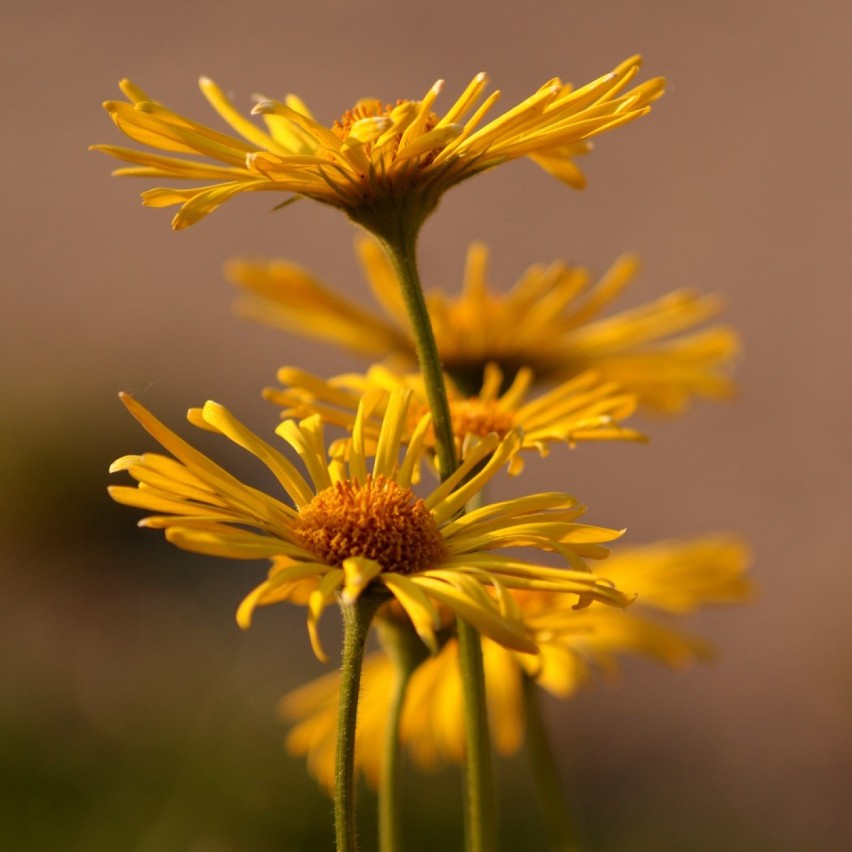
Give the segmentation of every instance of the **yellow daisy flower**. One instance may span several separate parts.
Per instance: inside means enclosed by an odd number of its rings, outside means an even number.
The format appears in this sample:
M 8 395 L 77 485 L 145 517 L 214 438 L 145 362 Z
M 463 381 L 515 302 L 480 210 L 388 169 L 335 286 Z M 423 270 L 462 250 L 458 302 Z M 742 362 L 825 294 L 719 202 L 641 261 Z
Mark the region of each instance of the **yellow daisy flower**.
M 604 382 L 612 382 L 637 395 L 642 405 L 661 411 L 678 412 L 695 396 L 721 400 L 733 394 L 730 369 L 739 348 L 737 335 L 726 325 L 694 330 L 721 309 L 720 299 L 680 289 L 644 305 L 600 318 L 600 314 L 615 300 L 635 275 L 638 263 L 632 256 L 621 256 L 597 283 L 587 269 L 558 262 L 530 267 L 508 293 L 496 293 L 487 285 L 487 248 L 477 242 L 469 248 L 462 292 L 454 298 L 437 289 L 425 295 L 443 367 L 465 394 L 475 394 L 482 385 L 487 364 L 496 363 L 509 383 L 525 368 L 531 369 L 537 381 L 566 380 L 592 369 Z M 333 292 L 301 267 L 283 261 L 261 262 L 231 261 L 225 274 L 246 293 L 237 306 L 244 316 L 328 341 L 360 354 L 389 357 L 392 364 L 405 368 L 418 363 L 394 269 L 378 243 L 370 239 L 359 239 L 355 245 L 369 284 L 387 319 Z
M 553 442 L 574 445 L 577 441 L 598 440 L 646 440 L 641 432 L 621 426 L 620 422 L 635 412 L 636 398 L 612 383 L 601 384 L 593 372 L 585 373 L 532 400 L 526 400 L 533 381 L 532 370 L 520 369 L 508 389 L 501 393 L 503 374 L 496 364 L 488 364 L 482 387 L 476 396 L 466 397 L 448 380 L 447 387 L 457 458 L 464 459 L 487 434 L 495 433 L 502 438 L 515 428 L 521 431 L 519 450 L 509 461 L 509 475 L 519 475 L 524 465 L 520 450 L 535 450 L 546 457 Z M 303 417 L 318 413 L 325 423 L 352 429 L 359 401 L 365 394 L 383 390 L 386 401 L 397 388 L 409 388 L 413 394 L 408 423 L 401 437 L 402 444 L 409 443 L 420 417 L 429 409 L 421 374 L 400 374 L 382 365 L 374 365 L 364 374 L 345 374 L 325 380 L 297 368 L 283 367 L 276 376 L 284 388 L 266 388 L 263 396 L 283 408 L 282 417 Z M 386 405 L 378 403 L 372 419 L 365 424 L 365 434 L 375 440 L 380 431 Z M 435 441 L 433 431 L 428 431 L 422 447 L 430 461 L 434 461 Z
M 261 98 L 251 112 L 264 116 L 265 129 L 243 117 L 216 83 L 202 76 L 199 86 L 212 107 L 238 136 L 224 134 L 176 113 L 157 102 L 127 79 L 119 84 L 128 101 L 107 101 L 104 105 L 119 130 L 148 148 L 167 152 L 167 156 L 111 145 L 95 145 L 96 149 L 134 165 L 116 170 L 115 174 L 193 180 L 202 184 L 187 190 L 156 188 L 143 193 L 143 203 L 156 207 L 182 205 L 172 224 L 177 229 L 193 224 L 239 192 L 271 190 L 289 192 L 341 208 L 359 222 L 382 208 L 419 210 L 421 221 L 449 187 L 503 162 L 526 156 L 570 186 L 581 187 L 584 179 L 570 157 L 586 151 L 588 138 L 644 115 L 664 90 L 664 81 L 658 77 L 627 90 L 639 70 L 640 57 L 631 57 L 607 74 L 576 90 L 555 77 L 518 105 L 487 123 L 482 122 L 501 95 L 498 90 L 483 98 L 488 81 L 485 74 L 478 74 L 441 117 L 432 111 L 444 81 L 438 81 L 420 101 L 403 100 L 387 105 L 376 99 L 363 99 L 328 127 L 316 120 L 301 99 L 289 94 L 283 102 Z
M 445 607 L 497 642 L 526 653 L 536 652 L 510 590 L 531 589 L 565 592 L 579 608 L 597 600 L 624 607 L 630 600 L 606 581 L 591 574 L 583 559 L 607 556 L 606 543 L 622 535 L 619 531 L 577 523 L 585 508 L 565 493 L 539 494 L 485 506 L 463 516 L 457 515 L 518 449 L 519 433 L 486 437 L 457 471 L 422 500 L 410 489 L 419 446 L 430 424 L 429 414 L 423 415 L 402 460 L 400 438 L 407 421 L 411 392 L 403 388 L 391 395 L 369 468 L 363 432 L 374 399 L 363 398 L 356 417 L 348 460 L 327 456 L 320 417 L 281 423 L 276 431 L 300 457 L 308 473 L 308 480 L 280 451 L 252 433 L 225 408 L 211 401 L 187 414 L 192 425 L 223 435 L 265 463 L 293 505 L 240 482 L 157 420 L 128 394 L 121 397 L 133 416 L 174 458 L 153 454 L 123 456 L 112 464 L 111 471 L 128 471 L 139 487 L 113 486 L 109 492 L 115 501 L 158 513 L 139 522 L 141 526 L 163 529 L 168 541 L 189 551 L 236 559 L 272 559 L 269 575 L 240 605 L 236 619 L 246 629 L 255 607 L 288 599 L 307 604 L 309 633 L 316 654 L 324 659 L 317 632 L 318 618 L 338 591 L 345 604 L 355 601 L 366 588 L 378 589 L 399 602 L 424 642 L 435 649 L 440 606 Z M 558 554 L 569 568 L 546 567 L 492 551 L 523 547 Z
M 482 642 L 488 705 L 495 748 L 503 755 L 515 754 L 523 742 L 525 724 L 522 694 L 524 673 L 534 676 L 540 686 L 558 697 L 569 697 L 597 668 L 610 675 L 618 673 L 618 655 L 635 652 L 673 667 L 682 667 L 711 655 L 712 649 L 704 642 L 639 614 L 645 607 L 679 614 L 707 604 L 741 602 L 750 596 L 750 585 L 744 576 L 749 556 L 743 543 L 731 537 L 711 537 L 693 540 L 669 541 L 615 552 L 607 562 L 626 589 L 641 589 L 637 602 L 626 612 L 615 612 L 595 605 L 581 612 L 571 611 L 552 593 L 522 592 L 514 594 L 530 633 L 539 648 L 539 656 L 519 655 L 484 638 Z M 458 642 L 450 637 L 437 654 L 423 661 L 410 678 L 401 725 L 401 737 L 417 766 L 430 772 L 449 762 L 462 763 L 465 737 L 460 716 L 462 696 L 458 665 Z M 338 675 L 331 673 L 288 694 L 278 705 L 281 716 L 294 724 L 285 742 L 293 755 L 307 757 L 310 771 L 327 790 L 332 789 Z M 383 653 L 374 653 L 365 658 L 356 760 L 370 783 L 377 785 L 381 770 L 381 755 L 370 743 L 381 742 L 388 711 L 389 686 L 393 678 L 393 663 Z
M 288 694 L 278 705 L 278 713 L 287 720 L 303 719 L 291 728 L 285 742 L 288 751 L 295 756 L 306 756 L 309 772 L 331 796 L 335 782 L 335 752 L 340 674 L 336 671 L 323 676 Z M 388 710 L 388 689 L 394 678 L 393 663 L 381 652 L 366 655 L 362 665 L 355 741 L 356 764 L 362 771 L 373 790 L 378 788 L 381 771 L 381 749 L 376 746 L 385 739 L 385 726 Z M 460 706 L 457 702 L 452 705 L 458 713 Z

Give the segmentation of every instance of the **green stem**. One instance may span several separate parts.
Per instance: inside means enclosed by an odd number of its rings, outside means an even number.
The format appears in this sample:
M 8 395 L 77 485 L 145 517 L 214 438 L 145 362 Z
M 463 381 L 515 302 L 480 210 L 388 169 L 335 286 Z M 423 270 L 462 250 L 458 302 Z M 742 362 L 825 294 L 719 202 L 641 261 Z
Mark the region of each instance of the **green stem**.
M 385 601 L 386 597 L 365 592 L 353 604 L 340 603 L 344 627 L 344 640 L 339 697 L 335 771 L 334 807 L 335 817 L 336 852 L 357 852 L 357 842 L 355 804 L 355 739 L 359 690 L 364 648 L 370 625 L 377 609 Z
M 398 852 L 402 849 L 401 832 L 401 799 L 399 787 L 399 774 L 401 753 L 400 726 L 406 689 L 413 670 L 396 667 L 394 674 L 389 711 L 386 730 L 379 795 L 379 852 Z
M 579 837 L 578 821 L 569 804 L 554 756 L 554 752 L 545 726 L 537 687 L 534 679 L 525 674 L 522 676 L 525 719 L 526 748 L 531 763 L 536 791 L 553 849 L 557 852 L 580 852 L 584 847 Z
M 379 852 L 399 852 L 402 848 L 401 818 L 402 814 L 399 777 L 401 760 L 401 724 L 407 686 L 415 669 L 428 657 L 428 650 L 409 624 L 381 618 L 378 622 L 379 637 L 382 645 L 394 665 L 394 676 L 391 688 L 391 698 L 386 726 L 379 794 Z
M 355 219 L 380 239 L 397 275 L 411 325 L 435 435 L 438 470 L 443 481 L 457 468 L 452 422 L 442 367 L 416 264 L 416 242 L 420 226 L 435 204 L 424 204 L 416 211 L 416 198 L 411 209 L 392 207 L 363 213 Z M 495 813 L 489 730 L 485 696 L 484 674 L 479 633 L 462 619 L 457 619 L 463 684 L 466 743 L 465 783 L 467 851 L 472 852 L 492 852 L 496 847 Z
M 432 420 L 435 437 L 438 468 L 442 480 L 447 478 L 457 467 L 452 421 L 441 362 L 422 288 L 416 261 L 416 245 L 419 223 L 413 223 L 406 217 L 392 218 L 392 225 L 377 232 L 397 275 L 409 318 Z
M 466 790 L 465 811 L 467 838 L 467 852 L 492 852 L 496 847 L 496 818 L 490 741 L 486 703 L 483 660 L 480 636 L 477 630 L 459 617 L 457 621 L 460 665 L 464 698 L 464 717 L 466 750 L 465 769 Z

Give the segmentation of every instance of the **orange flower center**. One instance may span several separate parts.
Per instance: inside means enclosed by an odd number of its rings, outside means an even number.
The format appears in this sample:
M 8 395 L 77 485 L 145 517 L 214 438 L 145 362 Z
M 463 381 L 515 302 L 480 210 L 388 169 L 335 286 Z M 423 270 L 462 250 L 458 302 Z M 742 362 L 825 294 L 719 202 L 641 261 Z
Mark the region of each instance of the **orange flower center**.
M 462 438 L 468 434 L 474 434 L 484 436 L 493 432 L 502 438 L 514 427 L 513 413 L 500 408 L 496 400 L 491 399 L 483 400 L 474 397 L 469 399 L 452 401 L 450 407 L 454 434 L 458 437 Z
M 293 531 L 305 548 L 330 565 L 340 566 L 348 557 L 361 556 L 376 560 L 385 571 L 406 574 L 416 573 L 435 566 L 445 554 L 443 539 L 435 521 L 422 499 L 418 499 L 411 490 L 380 474 L 376 477 L 368 476 L 364 486 L 356 480 L 342 481 L 318 493 L 309 504 L 300 509 Z
M 396 107 L 413 102 L 402 99 L 398 99 L 394 104 L 383 104 L 378 100 L 367 99 L 358 102 L 356 106 L 346 112 L 338 119 L 334 121 L 331 127 L 332 132 L 342 141 L 346 140 L 354 124 L 364 118 L 391 117 L 392 112 Z M 422 133 L 426 133 L 434 129 L 440 119 L 431 111 L 426 118 Z M 395 155 L 398 149 L 402 133 L 397 133 L 392 141 L 391 153 Z M 372 150 L 372 143 L 367 143 L 364 147 L 365 154 L 369 157 Z M 437 152 L 433 152 L 427 159 L 431 161 Z
M 344 112 L 342 116 L 333 122 L 331 130 L 344 142 L 349 134 L 353 125 L 364 118 L 389 117 L 392 110 L 397 106 L 407 102 L 399 98 L 396 103 L 383 105 L 377 100 L 362 100 L 353 108 Z
M 477 435 L 483 437 L 493 432 L 501 438 L 505 437 L 515 425 L 513 412 L 501 409 L 495 399 L 483 400 L 476 397 L 450 400 L 450 411 L 453 433 L 457 439 L 462 440 L 469 434 Z M 409 410 L 411 432 L 423 415 L 427 413 L 428 407 L 425 403 L 419 404 L 413 403 Z M 427 439 L 434 443 L 434 431 L 430 428 Z

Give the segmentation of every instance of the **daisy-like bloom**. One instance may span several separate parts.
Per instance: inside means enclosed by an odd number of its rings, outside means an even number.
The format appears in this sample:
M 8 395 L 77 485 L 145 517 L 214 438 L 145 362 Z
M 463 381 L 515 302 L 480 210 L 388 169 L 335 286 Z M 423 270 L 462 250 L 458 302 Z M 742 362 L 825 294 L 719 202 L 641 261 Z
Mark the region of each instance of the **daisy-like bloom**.
M 519 450 L 509 461 L 509 475 L 518 475 L 524 467 L 521 450 L 536 450 L 545 457 L 554 442 L 573 446 L 577 441 L 644 440 L 642 433 L 619 424 L 636 410 L 636 398 L 612 383 L 601 384 L 593 372 L 585 373 L 532 400 L 526 400 L 534 378 L 529 368 L 520 370 L 509 387 L 502 394 L 503 374 L 496 364 L 488 364 L 482 387 L 476 396 L 465 396 L 448 379 L 447 388 L 457 459 L 465 459 L 483 438 L 493 432 L 502 438 L 515 428 L 521 431 Z M 386 401 L 397 388 L 410 388 L 413 394 L 408 425 L 401 437 L 403 445 L 409 443 L 421 416 L 429 409 L 421 374 L 401 374 L 381 365 L 374 365 L 364 374 L 346 374 L 326 380 L 296 368 L 286 367 L 279 369 L 277 377 L 283 388 L 265 388 L 264 397 L 282 407 L 282 417 L 303 417 L 318 413 L 325 423 L 352 429 L 360 400 L 365 394 L 383 390 Z M 386 405 L 379 403 L 365 427 L 366 436 L 375 440 L 380 431 Z M 430 461 L 434 461 L 435 443 L 433 431 L 428 431 L 422 447 Z
M 138 483 L 138 487 L 114 486 L 109 492 L 116 501 L 157 513 L 140 521 L 141 526 L 163 529 L 168 541 L 189 551 L 235 559 L 272 559 L 268 578 L 250 593 L 236 613 L 240 626 L 249 627 L 254 607 L 286 600 L 307 604 L 309 633 L 316 654 L 324 659 L 317 632 L 318 618 L 338 591 L 344 603 L 352 603 L 369 587 L 397 600 L 426 645 L 435 649 L 440 607 L 445 607 L 495 641 L 524 653 L 537 652 L 510 590 L 526 589 L 564 592 L 578 608 L 599 601 L 624 607 L 631 599 L 588 570 L 583 558 L 602 558 L 609 553 L 604 543 L 620 537 L 619 531 L 577 523 L 585 508 L 569 495 L 554 493 L 534 495 L 485 506 L 459 518 L 458 514 L 514 453 L 520 440 L 517 432 L 485 438 L 458 470 L 423 500 L 410 489 L 418 448 L 429 428 L 430 416 L 424 414 L 402 459 L 400 437 L 407 421 L 411 392 L 403 389 L 391 395 L 369 470 L 363 429 L 374 401 L 368 395 L 360 404 L 347 461 L 327 454 L 320 417 L 285 421 L 275 430 L 300 457 L 308 473 L 307 480 L 283 453 L 251 432 L 225 408 L 213 402 L 189 411 L 188 420 L 198 427 L 225 436 L 263 462 L 283 489 L 279 498 L 242 483 L 158 421 L 139 402 L 124 394 L 122 400 L 136 419 L 174 457 L 152 454 L 124 456 L 112 464 L 111 471 L 127 471 Z M 493 551 L 526 546 L 559 555 L 569 568 L 547 567 Z
M 510 384 L 523 369 L 531 369 L 537 382 L 562 381 L 592 369 L 604 382 L 613 382 L 638 395 L 641 405 L 661 411 L 678 413 L 694 397 L 725 399 L 734 392 L 729 373 L 740 346 L 735 332 L 724 325 L 695 330 L 721 309 L 720 299 L 682 289 L 635 308 L 600 317 L 633 279 L 638 265 L 635 257 L 621 256 L 597 282 L 587 269 L 558 262 L 530 267 L 508 293 L 497 293 L 487 283 L 488 252 L 483 244 L 470 245 L 461 294 L 452 298 L 439 289 L 425 293 L 442 365 L 463 392 L 473 395 L 481 388 L 488 363 L 496 363 Z M 237 307 L 244 316 L 335 343 L 362 355 L 387 357 L 400 369 L 416 365 L 416 355 L 396 275 L 381 247 L 371 239 L 360 239 L 355 245 L 366 276 L 385 318 L 337 294 L 300 267 L 284 261 L 260 262 L 232 261 L 225 270 L 228 277 L 246 292 Z
M 542 688 L 559 697 L 567 698 L 598 669 L 609 676 L 619 673 L 618 656 L 637 653 L 678 669 L 712 655 L 709 644 L 646 616 L 651 609 L 679 615 L 708 604 L 741 602 L 750 596 L 750 585 L 744 575 L 748 560 L 747 550 L 738 539 L 723 536 L 661 543 L 618 551 L 606 562 L 625 589 L 638 589 L 637 602 L 626 612 L 617 612 L 595 605 L 581 612 L 571 610 L 549 593 L 516 593 L 516 599 L 540 652 L 537 657 L 517 654 L 486 639 L 482 640 L 489 713 L 495 747 L 503 755 L 512 755 L 522 746 L 525 725 L 522 692 L 524 674 L 534 677 Z M 415 670 L 408 685 L 400 735 L 419 768 L 430 772 L 449 762 L 463 762 L 464 736 L 460 715 L 462 696 L 458 665 L 458 644 L 453 637 Z M 327 790 L 332 788 L 338 674 L 330 674 L 290 693 L 279 704 L 280 715 L 294 723 L 285 743 L 292 754 L 307 756 L 310 771 Z M 382 653 L 374 653 L 365 658 L 362 685 L 363 703 L 359 709 L 359 738 L 355 756 L 369 783 L 377 785 L 381 770 L 380 754 L 367 743 L 380 741 L 387 717 L 393 662 Z
M 422 221 L 449 187 L 504 162 L 526 156 L 568 185 L 582 187 L 584 178 L 570 158 L 588 149 L 588 138 L 644 115 L 664 90 L 664 81 L 657 77 L 628 90 L 639 69 L 640 57 L 631 57 L 605 75 L 576 90 L 554 77 L 521 103 L 490 121 L 483 121 L 501 95 L 498 90 L 485 97 L 487 75 L 479 73 L 442 116 L 432 111 L 444 82 L 438 81 L 421 100 L 400 100 L 387 105 L 376 99 L 361 99 L 329 127 L 317 121 L 300 98 L 289 94 L 282 102 L 260 97 L 252 111 L 265 119 L 265 129 L 243 116 L 214 82 L 202 76 L 199 86 L 212 107 L 237 136 L 222 133 L 169 110 L 126 79 L 119 84 L 128 101 L 107 101 L 104 106 L 120 130 L 136 142 L 165 155 L 110 145 L 92 147 L 134 165 L 116 170 L 115 174 L 192 180 L 200 185 L 184 190 L 157 188 L 143 193 L 143 203 L 156 207 L 182 205 L 172 224 L 177 229 L 191 225 L 237 193 L 256 191 L 283 191 L 339 207 L 364 225 L 378 212 L 410 210 Z

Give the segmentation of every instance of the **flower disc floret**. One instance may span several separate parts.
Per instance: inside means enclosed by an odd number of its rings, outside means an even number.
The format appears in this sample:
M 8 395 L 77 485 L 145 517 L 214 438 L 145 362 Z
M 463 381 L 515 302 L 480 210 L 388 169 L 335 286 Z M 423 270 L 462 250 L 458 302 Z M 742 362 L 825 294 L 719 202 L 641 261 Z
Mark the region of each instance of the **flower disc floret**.
M 402 487 L 388 477 L 368 475 L 364 486 L 352 480 L 341 481 L 322 491 L 301 509 L 293 528 L 294 535 L 310 551 L 324 561 L 339 567 L 350 557 L 366 557 L 379 563 L 384 571 L 406 574 L 417 573 L 438 564 L 444 555 L 443 541 L 436 522 L 424 503 L 410 489 Z

